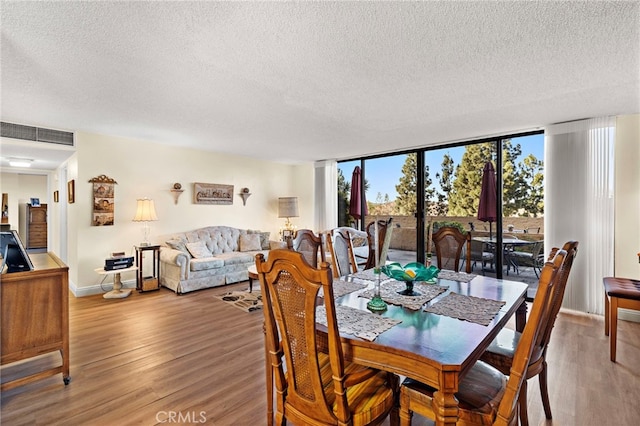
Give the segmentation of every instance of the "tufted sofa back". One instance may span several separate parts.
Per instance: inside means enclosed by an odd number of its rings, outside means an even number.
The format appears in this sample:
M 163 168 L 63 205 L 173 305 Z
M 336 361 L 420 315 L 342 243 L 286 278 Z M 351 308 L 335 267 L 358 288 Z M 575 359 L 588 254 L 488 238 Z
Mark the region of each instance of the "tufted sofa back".
M 227 226 L 208 226 L 210 227 L 199 228 L 195 230 L 186 232 L 173 234 L 164 237 L 160 244 L 165 244 L 165 241 L 172 240 L 179 240 L 185 243 L 204 241 L 207 247 L 214 255 L 228 252 L 239 251 L 239 239 L 241 234 L 247 231 Z

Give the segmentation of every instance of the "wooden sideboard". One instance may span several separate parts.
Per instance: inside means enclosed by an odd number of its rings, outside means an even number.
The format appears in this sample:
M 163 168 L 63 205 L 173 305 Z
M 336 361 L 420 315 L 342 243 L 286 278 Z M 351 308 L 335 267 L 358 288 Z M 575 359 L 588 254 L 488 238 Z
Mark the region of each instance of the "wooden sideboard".
M 61 372 L 65 385 L 70 382 L 69 363 L 68 267 L 58 257 L 51 253 L 29 255 L 35 268 L 31 271 L 2 274 L 0 287 L 1 315 L 1 365 L 9 364 L 45 354 L 59 351 L 61 356 L 61 365 L 16 378 L 1 384 L 0 390 L 6 390 L 57 374 Z

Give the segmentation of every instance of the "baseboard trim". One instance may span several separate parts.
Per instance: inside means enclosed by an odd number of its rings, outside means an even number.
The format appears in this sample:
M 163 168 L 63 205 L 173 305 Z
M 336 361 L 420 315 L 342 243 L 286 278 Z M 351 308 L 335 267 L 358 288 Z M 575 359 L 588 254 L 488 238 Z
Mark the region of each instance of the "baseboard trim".
M 98 294 L 102 294 L 113 289 L 112 283 L 105 283 L 101 286 L 100 284 L 89 286 L 77 287 L 74 283 L 70 283 L 70 290 L 74 295 L 76 297 L 82 297 L 94 295 Z M 123 288 L 127 288 L 136 289 L 136 279 L 129 280 L 123 281 L 122 280 Z
M 640 311 L 635 310 L 623 309 L 619 308 L 618 314 L 618 318 L 619 320 L 623 320 L 640 323 Z

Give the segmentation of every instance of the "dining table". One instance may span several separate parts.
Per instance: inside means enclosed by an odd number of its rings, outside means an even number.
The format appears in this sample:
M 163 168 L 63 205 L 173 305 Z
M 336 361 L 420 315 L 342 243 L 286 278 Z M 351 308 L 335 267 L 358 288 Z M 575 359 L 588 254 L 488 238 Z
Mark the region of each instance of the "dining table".
M 339 295 L 335 299 L 336 309 L 343 307 L 357 310 L 374 318 L 394 320 L 395 324 L 372 339 L 362 338 L 342 332 L 340 316 L 338 322 L 345 359 L 362 365 L 394 373 L 420 381 L 436 389 L 433 400 L 436 425 L 454 425 L 458 419 L 458 402 L 455 396 L 460 382 L 489 345 L 515 313 L 517 330 L 523 330 L 526 320 L 526 284 L 518 282 L 478 275 L 469 280 L 458 281 L 450 278 L 438 278 L 434 285 L 442 288 L 441 293 L 417 309 L 388 303 L 386 311 L 376 313 L 368 311 L 367 306 L 370 299 L 362 296 L 374 288 L 374 282 L 350 277 L 341 279 L 348 282 L 361 282 L 363 287 L 358 290 Z M 452 295 L 476 300 L 499 301 L 502 305 L 486 325 L 464 320 L 442 313 L 429 312 Z M 326 329 L 319 325 L 317 336 L 320 345 L 326 345 Z M 390 281 L 380 283 L 383 289 Z

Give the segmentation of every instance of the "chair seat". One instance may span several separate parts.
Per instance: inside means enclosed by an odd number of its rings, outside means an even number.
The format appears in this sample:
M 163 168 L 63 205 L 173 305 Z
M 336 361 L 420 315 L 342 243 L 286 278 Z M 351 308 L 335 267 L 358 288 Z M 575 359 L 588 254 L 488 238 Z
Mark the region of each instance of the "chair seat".
M 605 277 L 603 280 L 606 293 L 611 297 L 623 298 L 624 299 L 640 300 L 640 281 L 632 279 L 611 277 Z
M 477 424 L 492 424 L 496 416 L 498 406 L 504 393 L 507 379 L 501 372 L 484 362 L 478 361 L 460 383 L 459 390 L 455 395 L 459 402 L 459 418 L 461 422 L 468 421 Z M 417 381 L 410 379 L 405 379 L 401 388 L 401 400 L 406 392 L 412 400 L 431 400 L 436 389 Z M 430 403 L 412 407 L 412 411 L 425 415 L 430 418 L 435 418 Z M 431 413 L 420 413 L 420 407 L 431 407 Z
M 494 367 L 505 375 L 509 375 L 511 369 L 516 348 L 521 338 L 522 334 L 514 330 L 505 328 L 500 331 L 498 335 L 484 352 L 480 359 Z M 529 367 L 527 370 L 527 379 L 532 377 L 539 373 L 537 369 L 530 368 L 542 358 L 543 352 L 543 348 L 536 346 L 533 350 L 529 362 Z

